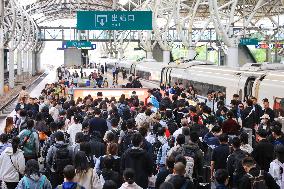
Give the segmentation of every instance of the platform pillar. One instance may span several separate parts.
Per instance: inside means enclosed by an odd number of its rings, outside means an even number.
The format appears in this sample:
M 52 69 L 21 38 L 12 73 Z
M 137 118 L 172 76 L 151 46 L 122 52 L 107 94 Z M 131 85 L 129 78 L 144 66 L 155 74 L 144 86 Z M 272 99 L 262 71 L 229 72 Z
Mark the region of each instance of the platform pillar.
M 34 75 L 32 74 L 33 66 L 33 61 L 34 63 L 33 58 L 33 52 L 32 51 L 28 51 L 28 69 L 29 75 Z
M 186 57 L 190 60 L 193 60 L 195 58 L 196 54 L 196 52 L 194 48 L 190 47 L 188 51 L 188 57 Z
M 37 64 L 36 60 L 36 56 L 34 51 L 32 51 L 32 75 L 34 76 L 36 73 L 36 64 Z
M 17 76 L 21 76 L 22 74 L 22 51 L 17 50 Z
M 40 54 L 41 53 L 35 53 L 35 65 L 34 63 L 35 67 L 35 73 L 39 73 L 41 69 L 40 64 L 41 59 Z
M 227 61 L 227 66 L 232 67 L 239 67 L 239 62 L 238 51 L 238 47 L 228 47 L 227 58 L 226 63 Z
M 14 51 L 10 50 L 9 55 L 9 88 L 14 88 L 14 83 L 15 85 L 14 79 L 15 81 L 15 77 L 14 73 L 15 75 L 14 66 Z
M 170 62 L 170 51 L 163 51 L 163 62 L 167 64 Z
M 147 52 L 146 53 L 146 58 L 149 59 L 153 59 L 153 53 L 149 51 Z
M 0 94 L 1 96 L 4 95 L 4 34 L 3 27 L 0 27 Z M 3 1 L 0 1 L 0 2 L 3 6 Z
M 23 74 L 25 78 L 27 76 L 28 68 L 27 53 L 29 52 L 23 51 Z

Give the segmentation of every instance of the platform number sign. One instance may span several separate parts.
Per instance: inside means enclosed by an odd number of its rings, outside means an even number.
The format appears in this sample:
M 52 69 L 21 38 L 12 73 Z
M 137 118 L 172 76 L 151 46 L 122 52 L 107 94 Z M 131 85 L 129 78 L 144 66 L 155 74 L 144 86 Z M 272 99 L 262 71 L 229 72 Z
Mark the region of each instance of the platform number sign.
M 150 11 L 78 11 L 77 14 L 77 29 L 80 30 L 152 30 L 152 12 Z

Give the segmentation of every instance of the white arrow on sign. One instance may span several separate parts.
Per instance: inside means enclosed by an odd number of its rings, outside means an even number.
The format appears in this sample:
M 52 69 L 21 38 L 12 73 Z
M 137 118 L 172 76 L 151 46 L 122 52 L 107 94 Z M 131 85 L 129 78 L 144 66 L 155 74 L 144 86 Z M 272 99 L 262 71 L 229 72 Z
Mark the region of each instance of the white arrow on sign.
M 106 25 L 104 24 L 107 23 L 107 15 L 97 15 L 97 22 L 102 26 Z

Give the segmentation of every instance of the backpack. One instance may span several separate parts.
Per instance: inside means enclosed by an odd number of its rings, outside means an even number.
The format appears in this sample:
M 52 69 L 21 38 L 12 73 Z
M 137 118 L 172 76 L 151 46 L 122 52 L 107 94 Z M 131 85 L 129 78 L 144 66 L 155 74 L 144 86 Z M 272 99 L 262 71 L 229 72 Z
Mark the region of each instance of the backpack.
M 251 184 L 251 189 L 268 189 L 268 187 L 266 183 L 264 177 L 264 173 L 263 175 L 264 171 L 262 170 L 260 170 L 260 172 L 258 176 L 254 177 L 251 174 L 247 173 L 248 176 L 250 180 Z
M 112 129 L 110 130 L 115 136 L 115 142 L 118 142 L 119 140 L 120 134 L 120 130 L 116 130 Z
M 106 119 L 108 118 L 108 111 L 106 110 L 102 110 L 101 114 L 101 118 Z
M 42 175 L 39 180 L 39 188 L 37 189 L 43 189 L 46 178 L 47 179 L 45 175 Z M 30 184 L 27 177 L 25 176 L 23 177 L 24 187 L 25 185 L 24 189 L 31 189 Z
M 128 119 L 131 115 L 130 114 L 130 110 L 128 106 L 122 103 L 118 106 L 118 113 L 120 117 L 124 120 Z
M 133 131 L 127 131 L 125 135 L 122 137 L 120 145 L 120 151 L 122 155 L 127 149 L 131 147 L 132 141 L 132 137 L 135 132 Z
M 194 168 L 196 153 L 198 149 L 194 149 L 190 148 L 186 145 L 184 145 L 182 149 L 183 151 L 182 155 L 185 157 L 186 161 L 186 171 L 185 176 L 189 177 L 192 181 L 193 179 L 193 174 Z
M 242 160 L 246 157 L 247 157 L 247 154 L 245 152 L 241 151 L 241 153 L 235 153 L 234 160 L 235 158 L 234 163 L 233 168 L 234 166 L 233 180 L 234 184 L 238 184 L 237 183 L 241 178 L 244 174 L 244 172 L 242 164 Z
M 31 130 L 33 131 L 28 131 L 30 132 L 29 134 L 24 136 L 24 138 L 23 138 L 21 143 L 20 146 L 22 148 L 26 155 L 34 154 L 34 152 L 36 147 L 36 143 L 35 139 L 36 140 L 33 133 L 36 131 Z
M 190 180 L 191 179 L 186 179 L 184 183 L 181 187 L 180 189 L 188 189 L 189 188 Z
M 53 161 L 52 165 L 53 165 L 54 170 L 58 173 L 62 173 L 64 168 L 68 165 L 72 165 L 72 157 L 70 157 L 69 149 L 68 149 L 67 145 L 62 145 L 58 147 L 56 147 L 56 150 L 54 154 Z
M 152 103 L 154 107 L 159 108 L 159 102 L 155 96 L 149 98 L 151 98 L 151 103 Z
M 79 184 L 75 184 L 77 185 L 71 189 L 85 189 L 85 188 L 79 185 Z M 63 189 L 63 185 L 59 185 L 58 184 L 57 189 Z
M 157 156 L 162 145 L 162 144 L 157 138 L 156 136 L 155 142 L 152 144 L 153 156 L 153 160 L 156 161 L 157 157 Z
M 120 170 L 120 158 L 115 159 L 112 155 L 111 157 L 112 161 L 112 170 L 116 172 L 119 172 Z M 105 159 L 108 155 L 104 156 L 101 156 L 99 160 L 100 160 L 100 161 L 99 170 L 100 168 L 99 174 L 101 174 L 103 169 L 105 168 L 104 163 Z

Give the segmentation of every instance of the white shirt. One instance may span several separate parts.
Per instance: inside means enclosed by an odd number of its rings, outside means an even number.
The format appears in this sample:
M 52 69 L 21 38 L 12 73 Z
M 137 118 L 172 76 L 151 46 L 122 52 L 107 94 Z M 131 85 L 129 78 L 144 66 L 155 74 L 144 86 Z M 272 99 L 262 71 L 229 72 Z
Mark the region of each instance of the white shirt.
M 75 137 L 77 133 L 82 131 L 82 124 L 78 123 L 79 124 L 74 123 L 70 125 L 67 131 L 67 132 L 70 136 L 70 141 L 71 145 L 74 144 L 75 144 Z
M 182 127 L 178 129 L 173 133 L 173 137 L 176 139 L 179 134 L 182 134 L 182 129 L 185 127 Z
M 284 168 L 284 165 L 277 159 L 276 159 L 270 163 L 269 174 L 273 177 L 276 182 L 280 187 L 280 189 L 284 189 L 284 177 L 283 172 L 281 176 L 280 171 L 280 167 Z

